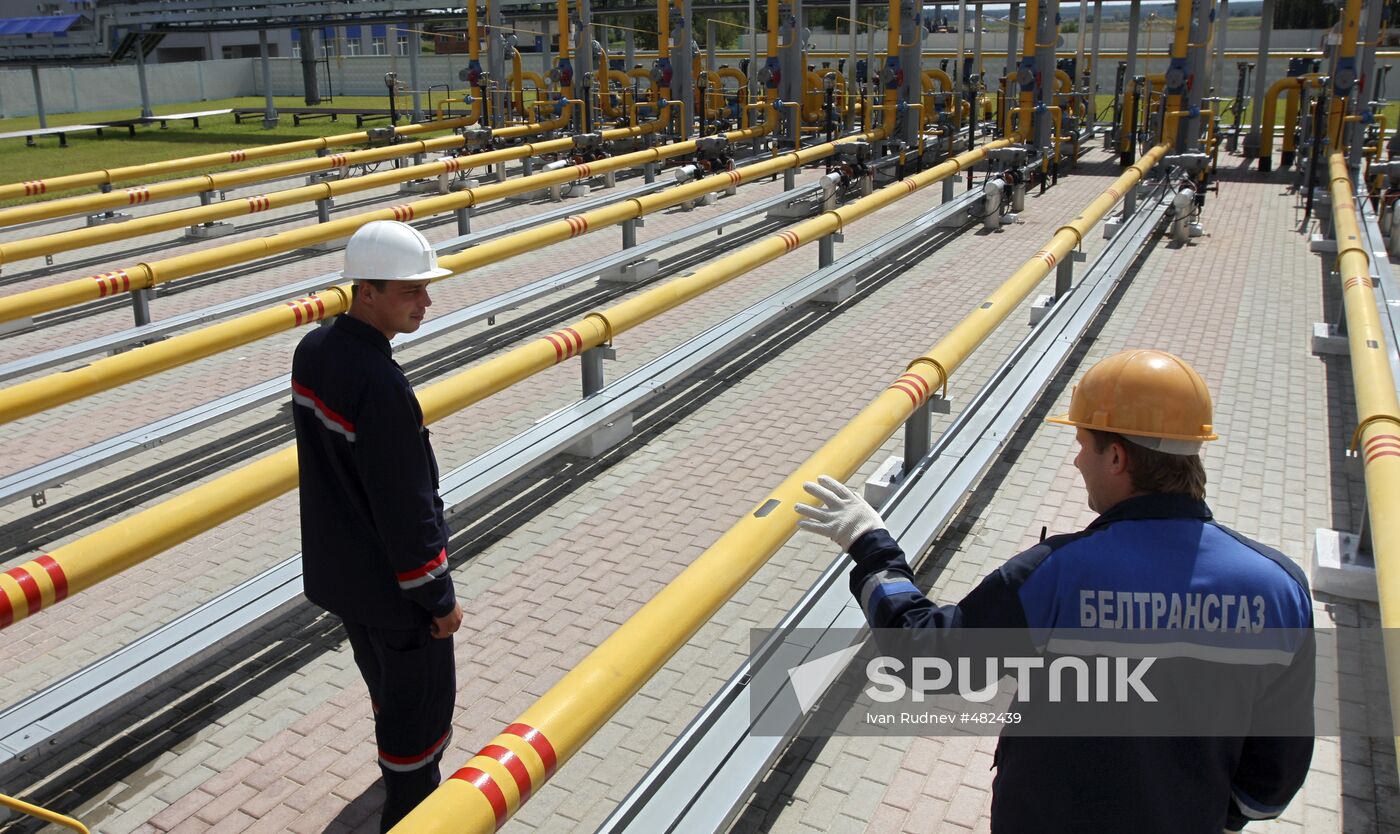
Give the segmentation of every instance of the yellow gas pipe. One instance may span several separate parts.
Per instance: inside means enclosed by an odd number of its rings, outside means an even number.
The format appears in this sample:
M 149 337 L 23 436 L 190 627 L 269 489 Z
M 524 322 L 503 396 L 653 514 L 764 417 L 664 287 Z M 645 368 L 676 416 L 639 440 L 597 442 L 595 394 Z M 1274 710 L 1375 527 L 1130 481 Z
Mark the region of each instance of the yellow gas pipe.
M 94 362 L 79 369 L 27 381 L 0 390 L 0 424 L 170 368 L 288 329 L 343 312 L 345 298 L 328 299 L 312 296 Z M 329 223 L 138 265 L 125 272 L 122 280 L 137 289 L 278 252 L 294 250 L 315 242 L 347 237 L 364 224 L 379 219 L 403 219 L 403 206 L 366 213 Z M 492 184 L 420 201 L 407 216 L 422 216 L 467 207 L 537 189 L 695 152 L 694 141 L 662 146 Z M 60 294 L 91 293 L 90 284 L 81 281 L 11 297 L 34 296 L 30 306 Z M 775 121 L 770 117 L 763 126 L 724 134 L 739 142 L 766 134 Z M 542 234 L 537 228 L 512 235 L 504 241 L 539 242 Z M 470 250 L 473 254 L 504 251 L 505 243 L 500 240 Z M 620 129 L 612 139 L 630 134 Z M 638 201 L 628 200 L 623 205 L 636 207 Z M 824 144 L 824 155 L 834 151 Z M 537 247 L 529 245 L 511 254 Z M 557 224 L 543 228 L 564 228 Z
M 370 139 L 367 130 L 354 133 L 274 144 L 253 148 L 219 152 L 177 159 L 27 181 L 0 186 L 0 200 L 56 193 L 95 185 L 99 186 L 219 165 L 234 164 L 343 146 L 367 143 Z M 467 126 L 466 119 L 453 119 L 446 122 L 430 122 L 394 127 L 396 136 L 409 136 Z
M 0 574 L 0 628 L 4 628 L 296 487 L 296 449 L 286 448 Z M 602 313 L 593 313 L 568 329 L 587 340 L 567 355 L 558 352 L 556 339 L 542 337 L 424 389 L 418 394 L 426 424 L 481 400 L 666 311 L 723 282 L 709 266 L 700 271 L 651 290 Z M 648 214 L 703 195 L 753 181 L 830 156 L 840 142 L 820 144 L 662 191 L 623 201 L 440 258 L 438 265 L 459 273 Z M 296 303 L 293 313 L 285 306 L 244 317 L 241 327 L 246 331 L 255 324 L 262 336 L 347 310 L 351 286 L 341 285 Z M 195 335 L 228 348 L 258 336 L 234 336 L 234 321 L 104 360 L 103 373 L 133 376 L 131 358 L 151 348 L 161 349 L 165 368 L 179 363 L 174 355 L 196 344 Z M 764 134 L 768 126 L 727 134 L 736 142 Z M 879 131 L 839 141 L 881 138 Z M 838 229 L 842 215 L 828 211 L 822 218 L 836 217 Z M 25 592 L 32 580 L 38 594 Z
M 1336 264 L 1343 291 L 1344 310 L 1358 423 L 1349 446 L 1363 460 L 1371 544 L 1374 558 L 1381 622 L 1390 705 L 1393 726 L 1400 727 L 1400 642 L 1390 637 L 1400 625 L 1400 514 L 1394 511 L 1400 504 L 1400 403 L 1385 348 L 1386 342 L 1370 276 L 1369 256 L 1357 220 L 1357 210 L 1344 152 L 1333 152 L 1329 161 L 1332 214 L 1337 244 Z M 1392 740 L 1400 750 L 1400 736 Z
M 1362 5 L 1361 0 L 1346 0 L 1342 20 L 1341 42 L 1338 46 L 1338 66 L 1343 62 L 1350 62 L 1354 65 L 1359 35 L 1359 25 Z M 1328 136 L 1332 149 L 1340 149 L 1344 148 L 1345 126 L 1345 117 L 1349 106 L 1350 94 L 1343 96 L 1336 95 L 1334 78 L 1334 87 L 1329 104 Z
M 477 159 L 484 155 L 473 155 L 282 190 L 257 196 L 165 212 L 115 224 L 88 227 L 0 243 L 0 265 L 27 259 L 229 218 L 248 215 L 416 179 L 433 177 L 484 164 Z M 87 212 L 112 204 L 104 198 L 114 196 L 122 200 L 120 206 L 144 203 L 153 195 L 166 196 L 158 184 L 147 189 L 129 189 L 127 193 L 76 198 Z M 467 138 L 456 135 L 398 145 L 396 155 L 423 153 L 465 146 Z M 386 149 L 373 149 L 317 160 L 319 169 L 327 169 L 387 158 Z M 546 123 L 499 129 L 493 135 L 511 137 L 556 129 L 567 124 L 567 108 L 560 117 Z M 238 184 L 243 171 L 204 176 L 201 191 Z M 530 156 L 529 144 L 490 152 L 492 161 Z M 0 321 L 11 320 L 11 313 L 10 301 L 18 296 L 0 297 Z M 118 280 L 112 289 L 128 290 Z M 103 279 L 95 277 L 72 283 Z
M 1059 229 L 1054 238 L 928 352 L 913 360 L 907 371 L 675 578 L 526 709 L 524 713 L 391 830 L 396 834 L 487 834 L 495 831 L 602 727 L 682 645 L 794 534 L 798 518 L 793 506 L 811 501 L 801 486 L 825 473 L 845 480 L 896 431 L 934 391 L 946 390 L 949 376 L 1049 273 L 1054 262 L 1067 258 L 1105 214 L 1167 151 L 1160 145 L 1124 173 L 1076 219 Z M 703 268 L 718 274 L 755 269 L 793 247 L 772 238 Z M 843 227 L 862 200 L 797 225 L 786 233 L 806 242 Z M 888 188 L 914 189 L 956 173 L 960 166 L 951 161 Z M 604 341 L 612 316 L 586 323 L 585 346 Z

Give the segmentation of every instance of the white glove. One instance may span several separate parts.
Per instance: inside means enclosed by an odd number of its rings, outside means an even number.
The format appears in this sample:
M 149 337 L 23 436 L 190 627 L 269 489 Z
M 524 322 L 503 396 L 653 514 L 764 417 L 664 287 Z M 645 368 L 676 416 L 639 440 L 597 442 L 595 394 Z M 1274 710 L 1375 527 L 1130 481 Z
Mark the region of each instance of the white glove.
M 795 505 L 796 512 L 806 518 L 798 521 L 799 528 L 827 537 L 847 551 L 863 534 L 886 527 L 885 523 L 876 510 L 843 483 L 827 475 L 821 475 L 818 483 L 806 482 L 803 487 L 809 494 L 823 502 L 825 507 L 802 504 Z

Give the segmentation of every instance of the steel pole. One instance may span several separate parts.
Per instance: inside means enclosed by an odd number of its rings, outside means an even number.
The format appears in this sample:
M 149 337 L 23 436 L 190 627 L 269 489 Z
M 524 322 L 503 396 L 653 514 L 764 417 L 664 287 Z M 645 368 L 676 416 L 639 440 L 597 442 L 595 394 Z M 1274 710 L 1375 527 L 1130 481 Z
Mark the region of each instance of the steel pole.
M 259 28 L 259 44 L 261 73 L 265 99 L 265 111 L 262 126 L 266 129 L 277 126 L 279 118 L 275 105 L 271 82 L 270 54 L 267 31 Z
M 40 73 L 38 65 L 31 65 L 30 67 L 39 125 L 42 130 L 48 127 L 45 104 L 44 103 Z
M 141 103 L 141 116 L 148 119 L 153 117 L 146 72 L 144 43 L 138 38 L 136 45 L 136 62 Z
M 1125 91 L 1133 88 L 1133 80 L 1137 77 L 1138 37 L 1141 21 L 1141 0 L 1132 0 L 1130 6 L 1126 65 L 1124 83 Z M 1120 126 L 1119 147 L 1121 164 L 1126 165 L 1132 163 L 1136 140 L 1132 129 L 1124 129 L 1129 127 L 1129 122 L 1133 122 L 1132 127 L 1137 125 L 1130 114 L 1124 112 Z M 1141 102 L 1134 98 L 1134 113 L 1141 109 Z
M 1102 30 L 1103 0 L 1094 0 L 1093 27 L 1091 39 L 1091 57 L 1089 65 L 1089 90 L 1090 112 L 1089 116 L 1091 124 L 1097 120 L 1097 98 L 1099 82 L 1100 43 Z
M 1258 55 L 1256 59 L 1255 93 L 1252 102 L 1253 108 L 1250 131 L 1245 137 L 1242 151 L 1245 158 L 1254 159 L 1260 156 L 1261 127 L 1264 101 L 1267 88 L 1269 48 L 1274 19 L 1275 0 L 1263 0 L 1261 16 Z

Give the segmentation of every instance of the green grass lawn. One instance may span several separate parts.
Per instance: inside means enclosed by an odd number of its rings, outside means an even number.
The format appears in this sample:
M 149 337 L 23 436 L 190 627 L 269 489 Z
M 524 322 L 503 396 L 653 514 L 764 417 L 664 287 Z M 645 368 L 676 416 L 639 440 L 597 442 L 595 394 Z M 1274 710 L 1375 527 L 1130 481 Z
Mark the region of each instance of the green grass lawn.
M 284 115 L 276 128 L 264 130 L 258 117 L 236 124 L 231 114 L 200 119 L 201 128 L 195 130 L 189 121 L 171 122 L 165 131 L 157 125 L 139 125 L 133 138 L 124 127 L 107 130 L 101 139 L 93 132 L 73 133 L 68 138 L 69 147 L 59 147 L 57 136 L 38 137 L 38 147 L 27 147 L 22 137 L 0 141 L 0 180 L 6 183 L 172 159 L 219 151 L 356 132 L 354 116 L 343 116 L 335 123 L 320 117 L 293 127 L 291 115 Z M 163 105 L 153 108 L 156 114 L 188 112 L 235 107 L 262 107 L 265 99 L 252 97 Z M 140 117 L 139 108 L 50 116 L 49 127 Z M 387 96 L 337 96 L 333 102 L 324 102 L 321 106 L 342 108 L 355 107 L 382 109 L 388 106 Z M 0 133 L 38 127 L 37 117 L 0 119 Z M 280 106 L 304 106 L 301 97 L 278 97 L 273 100 Z M 194 175 L 194 171 L 174 173 L 157 179 L 170 179 Z M 399 107 L 406 110 L 412 102 L 400 95 Z M 388 125 L 387 119 L 367 123 L 366 127 Z M 212 170 L 246 167 L 246 165 L 227 165 Z M 455 113 L 462 113 L 462 105 L 456 105 Z

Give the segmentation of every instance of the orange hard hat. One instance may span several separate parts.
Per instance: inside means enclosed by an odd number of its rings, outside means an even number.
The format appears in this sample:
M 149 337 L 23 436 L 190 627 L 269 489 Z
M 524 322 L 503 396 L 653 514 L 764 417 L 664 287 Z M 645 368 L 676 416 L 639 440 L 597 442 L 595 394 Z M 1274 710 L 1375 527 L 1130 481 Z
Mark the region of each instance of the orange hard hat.
M 1068 415 L 1048 418 L 1048 422 L 1120 434 L 1139 445 L 1168 454 L 1189 455 L 1198 453 L 1203 442 L 1219 439 L 1213 430 L 1213 412 L 1210 394 L 1200 375 L 1184 360 L 1162 350 L 1136 349 L 1117 353 L 1100 361 L 1087 371 L 1073 390 Z

